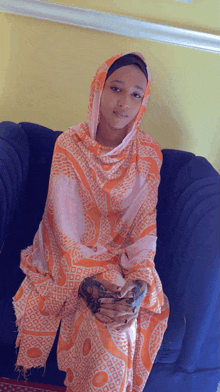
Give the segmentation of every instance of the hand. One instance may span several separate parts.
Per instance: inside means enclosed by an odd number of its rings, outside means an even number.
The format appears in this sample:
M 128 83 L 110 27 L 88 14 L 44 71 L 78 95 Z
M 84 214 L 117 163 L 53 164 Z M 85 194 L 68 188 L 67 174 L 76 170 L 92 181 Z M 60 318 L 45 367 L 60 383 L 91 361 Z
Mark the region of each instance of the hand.
M 79 288 L 79 294 L 85 301 L 92 312 L 94 314 L 99 311 L 100 305 L 100 298 L 118 298 L 117 295 L 121 288 L 120 286 L 117 286 L 111 283 L 106 280 L 96 279 L 92 277 L 89 277 L 84 279 Z
M 79 288 L 79 294 L 85 301 L 87 305 L 98 320 L 104 323 L 112 323 L 115 319 L 119 312 L 119 317 L 122 311 L 126 312 L 122 314 L 126 314 L 133 309 L 131 309 L 131 304 L 134 300 L 133 297 L 133 293 L 128 292 L 126 298 L 120 299 L 117 294 L 122 288 L 113 284 L 105 280 L 95 279 L 91 277 L 84 279 Z M 101 308 L 100 299 L 109 299 L 114 300 L 114 308 L 116 312 L 114 314 L 114 318 L 112 318 L 112 314 L 104 314 L 106 315 L 100 313 Z M 127 300 L 132 302 L 122 303 L 122 299 L 123 302 Z M 133 310 L 132 313 L 133 316 Z
M 131 326 L 134 320 L 137 318 L 140 306 L 143 299 L 147 292 L 147 283 L 139 280 L 127 282 L 125 284 L 122 288 L 115 285 L 105 280 L 100 280 L 92 278 L 86 278 L 82 283 L 79 289 L 79 293 L 86 302 L 92 312 L 98 320 L 106 324 L 108 328 L 119 328 L 120 330 L 124 330 Z
M 112 318 L 113 322 L 107 323 L 107 327 L 111 329 L 114 328 L 121 331 L 125 330 L 130 327 L 137 317 L 141 303 L 143 299 L 147 292 L 147 283 L 143 281 L 137 280 L 135 281 L 126 282 L 118 294 L 118 299 L 106 298 L 100 299 L 100 305 L 101 309 L 98 314 L 107 316 Z

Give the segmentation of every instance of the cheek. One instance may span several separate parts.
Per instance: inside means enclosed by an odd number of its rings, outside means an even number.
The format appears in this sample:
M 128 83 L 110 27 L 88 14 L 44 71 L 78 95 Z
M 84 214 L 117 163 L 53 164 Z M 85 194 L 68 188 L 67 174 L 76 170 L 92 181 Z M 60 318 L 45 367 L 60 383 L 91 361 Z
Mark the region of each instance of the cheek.
M 114 108 L 115 102 L 111 94 L 106 93 L 102 95 L 100 103 L 100 109 L 101 113 L 105 113 L 112 110 Z
M 139 103 L 133 107 L 133 109 L 132 114 L 133 118 L 137 115 L 141 106 L 141 103 Z

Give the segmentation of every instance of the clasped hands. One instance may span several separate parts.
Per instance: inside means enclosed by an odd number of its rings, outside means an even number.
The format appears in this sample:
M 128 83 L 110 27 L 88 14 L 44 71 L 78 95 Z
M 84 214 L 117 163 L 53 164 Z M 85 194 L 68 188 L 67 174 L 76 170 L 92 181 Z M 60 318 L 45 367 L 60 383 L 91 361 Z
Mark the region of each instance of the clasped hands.
M 147 292 L 147 283 L 141 280 L 127 281 L 123 287 L 117 286 L 105 280 L 94 279 L 92 276 L 84 279 L 79 288 L 79 294 L 85 301 L 87 305 L 96 318 L 103 323 L 106 324 L 106 328 L 110 329 L 114 328 L 121 331 L 125 330 L 130 327 L 138 315 L 139 309 L 142 301 Z

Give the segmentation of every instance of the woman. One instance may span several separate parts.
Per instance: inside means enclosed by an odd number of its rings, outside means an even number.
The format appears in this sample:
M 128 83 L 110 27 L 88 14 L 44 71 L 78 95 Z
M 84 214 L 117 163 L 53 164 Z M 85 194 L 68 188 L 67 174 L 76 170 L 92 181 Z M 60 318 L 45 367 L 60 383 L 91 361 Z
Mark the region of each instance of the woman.
M 88 112 L 88 123 L 81 123 L 76 127 L 72 127 L 58 137 L 54 148 L 47 199 L 43 216 L 32 245 L 21 252 L 21 269 L 27 275 L 13 299 L 19 332 L 16 343 L 19 351 L 16 365 L 24 370 L 45 365 L 61 321 L 57 355 L 59 369 L 66 372 L 65 384 L 68 392 L 103 391 L 120 392 L 143 391 L 145 385 L 166 330 L 169 313 L 169 304 L 154 266 L 154 259 L 156 247 L 156 206 L 162 156 L 159 144 L 138 128 L 146 108 L 150 90 L 150 74 L 143 57 L 139 52 L 114 56 L 107 61 L 97 70 L 91 85 Z

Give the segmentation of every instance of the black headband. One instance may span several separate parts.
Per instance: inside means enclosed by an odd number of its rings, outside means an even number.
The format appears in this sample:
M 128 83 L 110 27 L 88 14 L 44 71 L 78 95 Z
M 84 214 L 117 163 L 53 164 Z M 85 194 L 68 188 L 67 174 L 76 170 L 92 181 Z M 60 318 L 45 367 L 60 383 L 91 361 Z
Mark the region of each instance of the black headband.
M 148 76 L 146 64 L 144 62 L 140 57 L 134 54 L 129 54 L 125 55 L 116 60 L 110 67 L 107 74 L 106 79 L 117 69 L 124 66 L 132 64 L 134 64 L 138 66 L 144 74 L 147 80 L 147 84 L 148 82 Z

